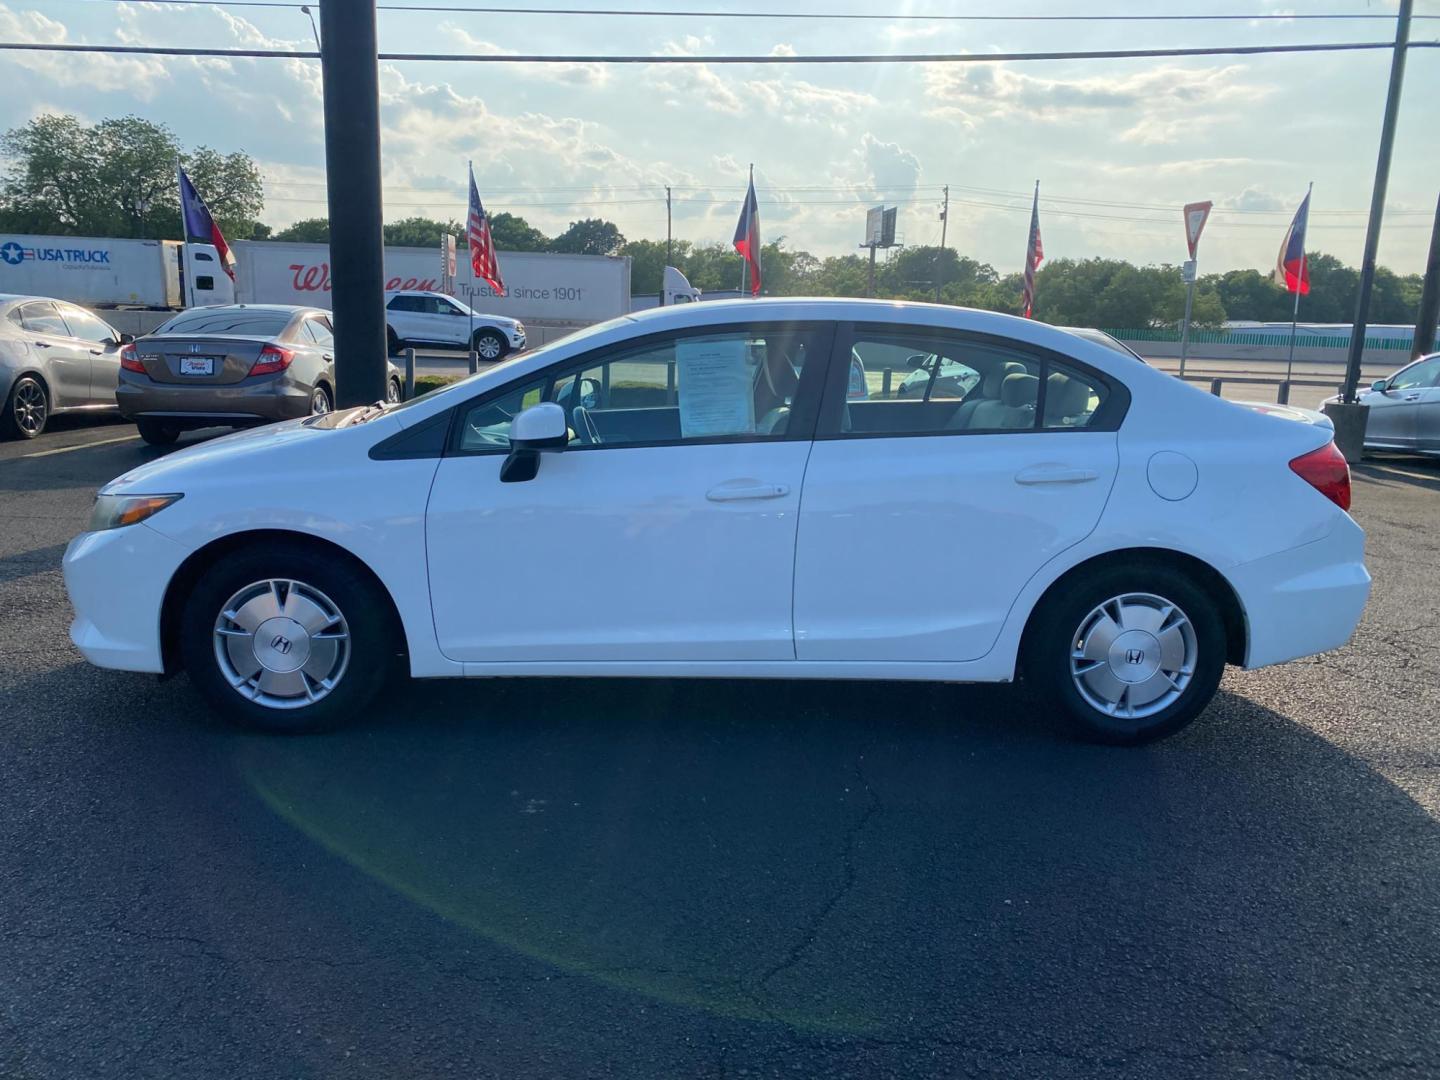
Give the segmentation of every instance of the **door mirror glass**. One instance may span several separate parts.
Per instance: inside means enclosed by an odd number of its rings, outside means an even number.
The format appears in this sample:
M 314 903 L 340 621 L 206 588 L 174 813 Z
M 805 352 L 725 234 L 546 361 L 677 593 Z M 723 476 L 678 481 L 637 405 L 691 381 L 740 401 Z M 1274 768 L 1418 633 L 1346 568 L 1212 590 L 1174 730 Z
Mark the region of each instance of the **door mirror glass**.
M 1387 380 L 1383 379 L 1374 381 L 1371 388 L 1374 392 L 1384 393 L 1388 387 Z
M 135 335 L 127 332 L 121 332 L 119 335 L 119 344 L 123 345 L 132 343 L 136 340 Z

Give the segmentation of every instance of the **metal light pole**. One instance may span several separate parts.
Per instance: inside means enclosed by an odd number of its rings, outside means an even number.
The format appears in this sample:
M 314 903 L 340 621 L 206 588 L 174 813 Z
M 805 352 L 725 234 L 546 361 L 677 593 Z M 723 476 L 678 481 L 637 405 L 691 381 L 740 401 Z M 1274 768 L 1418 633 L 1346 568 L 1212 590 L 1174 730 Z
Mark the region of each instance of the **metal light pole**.
M 322 66 L 331 265 L 338 407 L 384 400 L 387 379 L 384 298 L 378 62 L 375 0 L 347 0 L 320 4 Z
M 1412 348 L 1412 360 L 1416 359 L 1433 349 L 1437 328 L 1437 320 L 1440 316 L 1440 200 L 1437 200 L 1437 206 L 1417 319 Z
M 1385 200 L 1412 16 L 1413 0 L 1400 0 L 1395 43 L 1380 140 L 1379 150 L 1363 256 L 1355 317 L 1347 360 L 1347 370 L 1342 396 L 1343 403 L 1355 405 L 1375 272 L 1379 235 Z M 1364 413 L 1359 416 L 1359 438 L 1363 440 Z M 1337 422 L 1337 441 L 1341 433 Z
M 946 248 L 946 241 L 948 226 L 949 189 L 948 184 L 943 187 L 943 207 L 941 212 L 942 230 L 939 250 L 937 251 L 935 273 L 935 293 L 934 300 L 937 304 L 941 302 L 941 295 L 943 258 Z

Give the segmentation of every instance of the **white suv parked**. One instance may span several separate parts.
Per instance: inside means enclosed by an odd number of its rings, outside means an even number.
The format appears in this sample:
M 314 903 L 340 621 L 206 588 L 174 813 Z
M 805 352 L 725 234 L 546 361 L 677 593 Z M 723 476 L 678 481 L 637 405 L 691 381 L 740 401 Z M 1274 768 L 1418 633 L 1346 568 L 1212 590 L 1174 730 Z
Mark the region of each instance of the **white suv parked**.
M 430 291 L 406 290 L 386 293 L 387 341 L 392 355 L 407 345 L 474 349 L 484 361 L 497 361 L 510 352 L 525 349 L 526 333 L 523 323 L 505 317 L 477 312 L 446 294 Z

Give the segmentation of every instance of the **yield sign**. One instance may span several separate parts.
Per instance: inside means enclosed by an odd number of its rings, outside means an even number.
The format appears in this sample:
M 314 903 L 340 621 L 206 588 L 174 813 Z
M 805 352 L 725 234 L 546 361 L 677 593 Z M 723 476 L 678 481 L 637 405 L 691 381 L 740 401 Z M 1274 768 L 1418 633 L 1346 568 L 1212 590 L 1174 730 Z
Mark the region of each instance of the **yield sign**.
M 1185 205 L 1183 211 L 1187 242 L 1191 259 L 1196 258 L 1196 251 L 1200 237 L 1213 205 L 1212 201 L 1205 201 Z

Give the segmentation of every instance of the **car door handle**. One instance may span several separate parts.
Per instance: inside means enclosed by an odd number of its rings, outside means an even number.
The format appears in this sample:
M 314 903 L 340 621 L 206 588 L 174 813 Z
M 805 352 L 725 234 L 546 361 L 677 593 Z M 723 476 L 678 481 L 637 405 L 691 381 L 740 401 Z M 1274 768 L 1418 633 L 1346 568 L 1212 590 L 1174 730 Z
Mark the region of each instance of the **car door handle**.
M 322 359 L 327 363 L 333 362 L 334 358 L 332 354 L 322 354 Z
M 52 346 L 49 342 L 41 341 L 35 341 L 34 343 L 36 347 L 43 348 L 48 348 Z
M 1019 484 L 1028 486 L 1046 484 L 1072 484 L 1088 482 L 1098 479 L 1098 472 L 1084 468 L 1042 465 L 1024 469 L 1015 475 L 1015 481 Z
M 1407 402 L 1420 400 L 1421 394 L 1417 392 L 1417 393 L 1406 395 L 1402 400 Z
M 91 355 L 99 356 L 105 354 L 103 349 L 92 348 L 88 350 Z
M 759 483 L 748 481 L 730 482 L 716 486 L 707 492 L 706 497 L 709 501 L 717 502 L 772 499 L 786 496 L 790 490 L 789 485 L 773 483 Z

